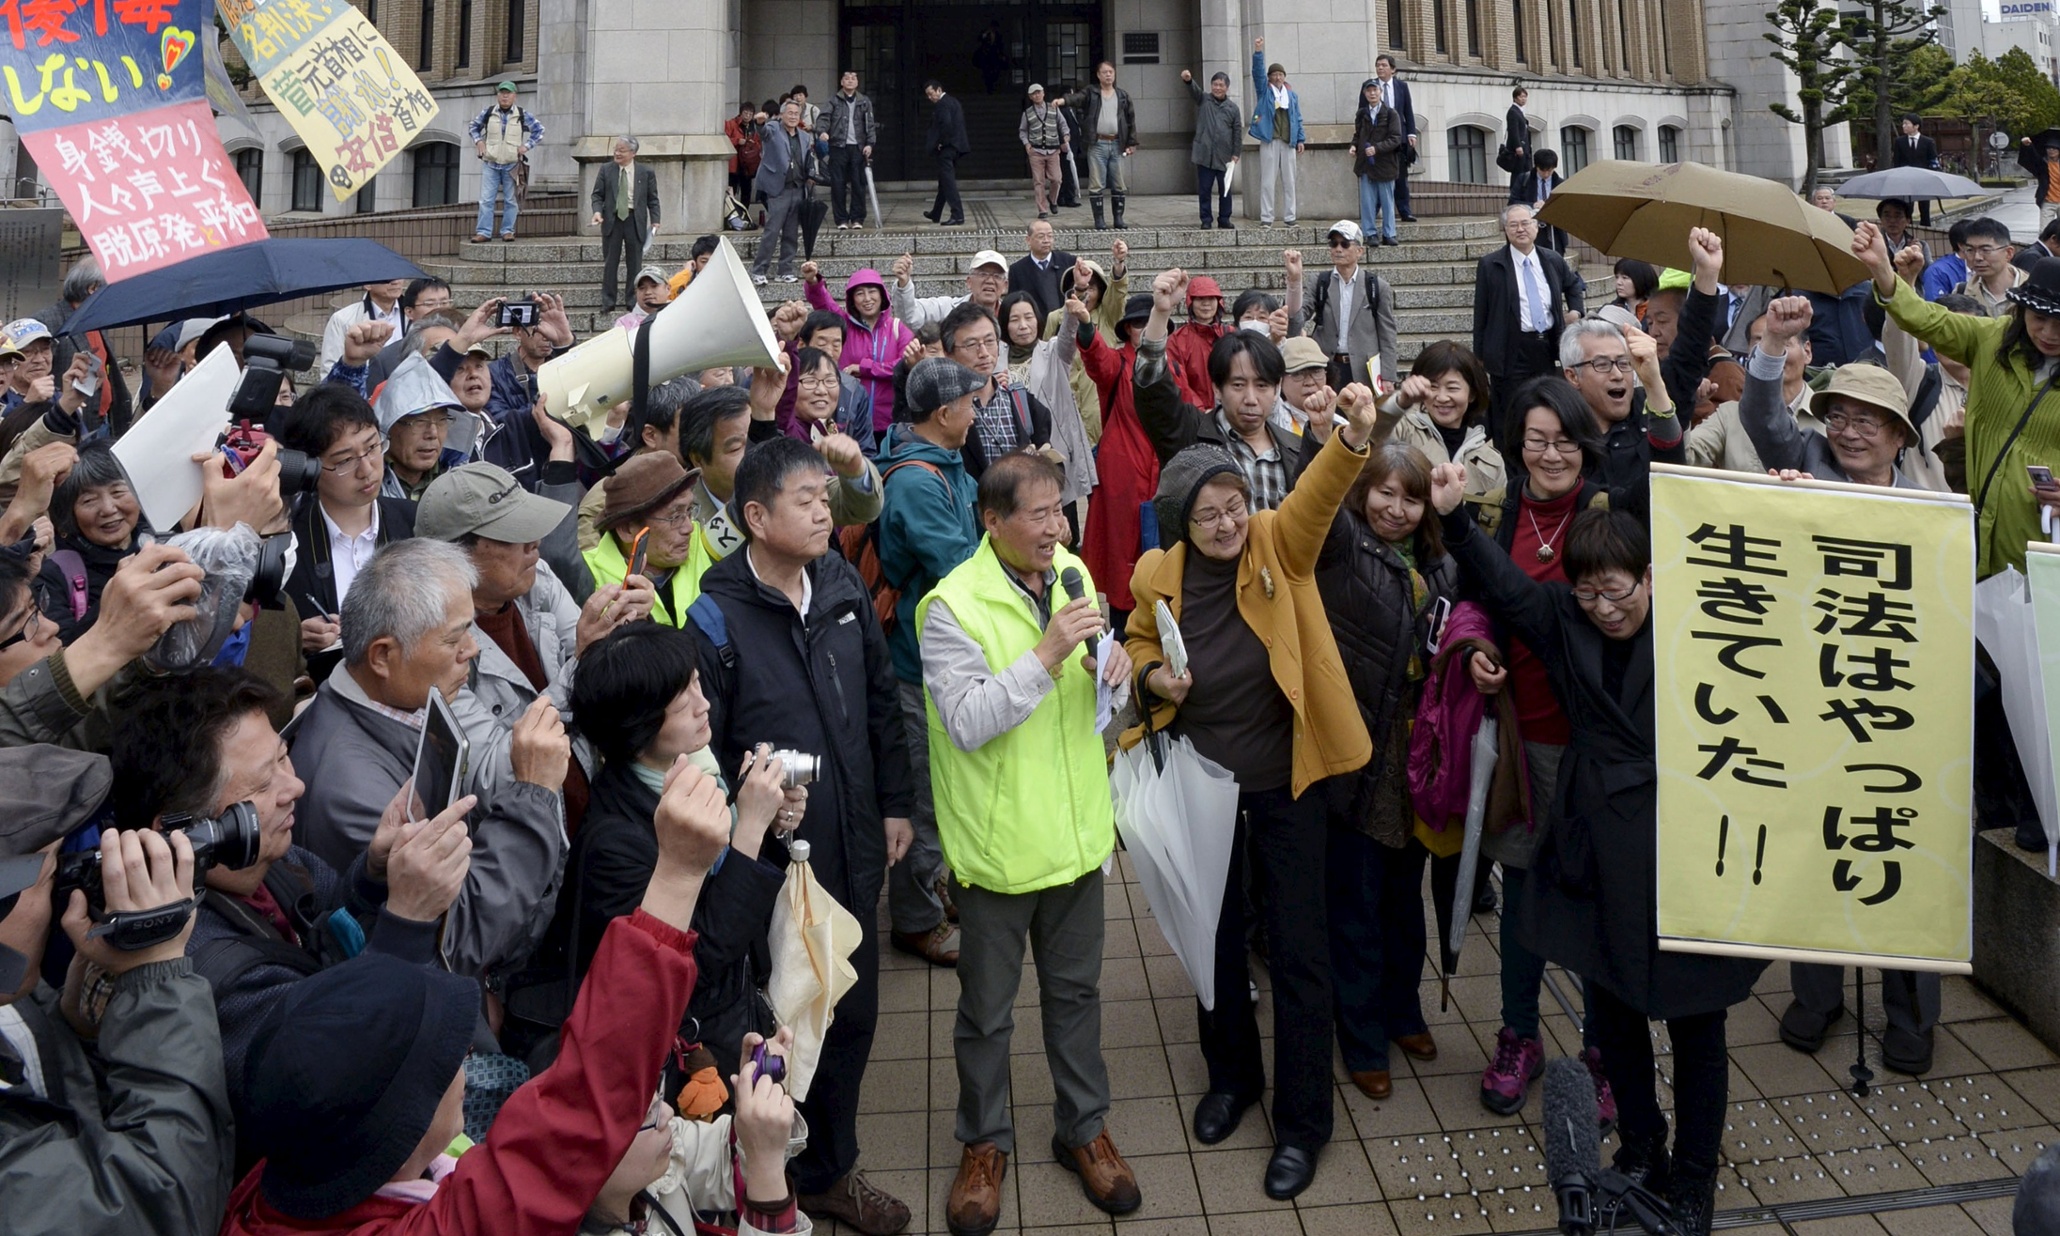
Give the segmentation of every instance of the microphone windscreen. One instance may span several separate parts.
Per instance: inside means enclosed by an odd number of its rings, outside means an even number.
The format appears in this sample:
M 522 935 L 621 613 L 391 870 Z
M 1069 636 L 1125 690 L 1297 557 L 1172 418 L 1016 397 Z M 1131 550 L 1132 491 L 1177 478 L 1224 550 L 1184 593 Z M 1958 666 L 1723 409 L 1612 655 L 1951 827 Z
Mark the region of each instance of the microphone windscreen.
M 1574 1174 L 1592 1176 L 1600 1170 L 1599 1115 L 1593 1080 L 1585 1064 L 1575 1058 L 1561 1057 L 1550 1062 L 1543 1073 L 1543 1115 L 1545 1164 L 1548 1181 L 1556 1184 Z
M 1070 599 L 1074 601 L 1082 599 L 1085 593 L 1085 586 L 1083 577 L 1077 568 L 1067 567 L 1061 575 L 1061 582 Z

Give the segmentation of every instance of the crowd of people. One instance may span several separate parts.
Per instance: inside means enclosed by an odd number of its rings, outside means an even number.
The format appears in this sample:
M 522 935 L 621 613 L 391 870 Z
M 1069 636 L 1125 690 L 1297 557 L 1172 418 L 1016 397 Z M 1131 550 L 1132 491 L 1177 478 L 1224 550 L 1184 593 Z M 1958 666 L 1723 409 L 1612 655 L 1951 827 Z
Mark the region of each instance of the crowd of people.
M 1585 1063 L 1623 1172 L 1670 1200 L 1684 1232 L 1709 1231 L 1728 1083 L 1724 1021 L 1767 963 L 1660 951 L 1652 927 L 1656 824 L 1648 474 L 1653 461 L 1972 493 L 1983 574 L 2016 565 L 2060 489 L 2021 470 L 2059 452 L 2060 256 L 2014 268 L 2007 232 L 1975 219 L 1936 260 L 1865 222 L 1851 244 L 1871 276 L 1859 333 L 1823 329 L 1842 299 L 1726 283 L 1720 238 L 1696 228 L 1685 273 L 1623 263 L 1597 305 L 1517 201 L 1478 273 L 1473 338 L 1433 342 L 1400 369 L 1391 288 L 1366 258 L 1373 230 L 1338 220 L 1321 270 L 1283 252 L 1284 297 L 1166 269 L 1134 293 L 1122 239 L 1101 259 L 1062 252 L 1048 220 L 1031 224 L 1020 259 L 981 249 L 957 288 L 919 288 L 911 256 L 830 282 L 813 261 L 771 317 L 778 364 L 673 376 L 575 432 L 536 397 L 536 371 L 576 342 L 559 298 L 538 294 L 532 323 L 498 327 L 499 298 L 465 311 L 437 279 L 373 285 L 333 317 L 312 382 L 282 381 L 260 433 L 201 457 L 202 500 L 160 525 L 111 445 L 215 348 L 264 352 L 271 329 L 249 314 L 173 324 L 151 340 L 133 393 L 96 333 L 62 333 L 100 275 L 82 260 L 59 305 L 0 333 L 0 774 L 17 806 L 0 829 L 0 1210 L 20 1232 L 608 1231 L 700 1223 L 777 1234 L 829 1219 L 874 1236 L 901 1231 L 910 1208 L 865 1175 L 858 1112 L 879 1009 L 878 901 L 888 900 L 888 946 L 959 973 L 953 1233 L 983 1236 L 997 1225 L 1011 1158 L 1010 1036 L 1028 948 L 1054 1094 L 1052 1156 L 1108 1214 L 1149 1206 L 1112 1130 L 1099 1023 L 1104 883 L 1116 844 L 1107 745 L 1170 732 L 1235 779 L 1237 835 L 1213 954 L 1214 1007 L 1196 1006 L 1209 1087 L 1190 1115 L 1199 1142 L 1221 1143 L 1272 1087 L 1268 1197 L 1302 1194 L 1334 1132 L 1333 1054 L 1370 1099 L 1390 1096 L 1394 1055 L 1438 1056 L 1422 1007 L 1425 872 L 1451 886 L 1459 836 L 1412 806 L 1405 755 L 1418 711 L 1456 688 L 1512 719 L 1511 791 L 1483 846 L 1502 873 L 1501 1023 L 1479 1101 L 1499 1114 L 1519 1109 L 1545 1066 L 1538 993 L 1548 961 L 1582 979 Z M 851 973 L 798 1101 L 779 1082 L 795 1040 L 766 997 L 777 904 L 800 842 L 816 879 L 856 922 Z M 1937 977 L 1890 972 L 1886 1066 L 1916 1076 L 1931 1068 Z M 2006 740 L 1978 745 L 1977 814 L 2044 848 Z M 1814 1052 L 1843 1011 L 1838 971 L 1798 965 L 1781 1037 Z M 418 749 L 448 715 L 470 750 L 453 802 L 414 782 Z M 683 272 L 641 271 L 635 315 L 658 314 L 717 248 L 707 236 Z M 870 120 L 851 81 L 814 124 L 862 151 Z M 1674 1055 L 1673 1137 L 1655 1091 L 1650 1020 L 1668 1023 Z M 634 146 L 598 202 L 635 237 Z M 1255 942 L 1273 979 L 1270 1050 L 1247 973 Z M 1085 128 L 1115 146 L 1129 108 L 1088 103 Z

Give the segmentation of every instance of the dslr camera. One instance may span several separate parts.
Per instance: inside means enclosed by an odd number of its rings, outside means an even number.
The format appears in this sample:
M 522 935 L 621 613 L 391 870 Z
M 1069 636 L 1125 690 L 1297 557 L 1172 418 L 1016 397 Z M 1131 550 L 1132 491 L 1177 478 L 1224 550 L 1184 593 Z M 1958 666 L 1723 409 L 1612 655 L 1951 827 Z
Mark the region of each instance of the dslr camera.
M 106 912 L 100 852 L 97 848 L 61 856 L 56 875 L 53 898 L 60 913 L 75 889 L 83 891 L 94 919 L 103 923 L 112 946 L 127 951 L 141 950 L 172 937 L 182 928 L 191 908 L 190 902 L 110 918 Z M 234 803 L 218 817 L 197 817 L 183 813 L 168 815 L 162 820 L 164 833 L 185 832 L 193 852 L 196 893 L 210 867 L 219 865 L 232 870 L 247 868 L 259 860 L 261 836 L 257 811 L 250 802 Z
M 301 371 L 314 363 L 317 353 L 313 342 L 292 341 L 273 335 L 253 333 L 247 337 L 244 347 L 245 367 L 227 411 L 236 425 L 218 443 L 225 457 L 225 475 L 238 476 L 256 457 L 269 437 L 261 427 L 275 411 L 278 392 L 287 370 Z M 299 451 L 282 448 L 279 453 L 281 495 L 290 502 L 296 495 L 315 492 L 320 474 L 320 462 Z

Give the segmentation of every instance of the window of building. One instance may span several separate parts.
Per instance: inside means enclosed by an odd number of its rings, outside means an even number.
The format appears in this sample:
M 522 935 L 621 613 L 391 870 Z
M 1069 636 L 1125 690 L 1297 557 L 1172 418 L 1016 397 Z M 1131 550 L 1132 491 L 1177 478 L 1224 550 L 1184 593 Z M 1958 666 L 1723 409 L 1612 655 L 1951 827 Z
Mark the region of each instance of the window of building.
M 428 71 L 433 63 L 434 44 L 435 0 L 422 0 L 418 52 L 415 66 L 418 71 Z
M 1405 29 L 1403 0 L 1388 0 L 1387 9 L 1387 47 L 1399 50 L 1406 46 L 1404 37 Z
M 353 211 L 358 214 L 373 213 L 376 209 L 376 178 L 365 181 L 353 199 Z
M 430 142 L 413 149 L 413 207 L 426 207 L 450 204 L 458 201 L 459 149 L 454 143 Z
M 1582 170 L 1590 161 L 1590 130 L 1574 126 L 1566 126 L 1561 129 L 1561 169 L 1564 174 L 1570 176 Z
M 1465 0 L 1465 13 L 1467 30 L 1468 54 L 1478 59 L 1483 55 L 1482 48 L 1479 0 Z
M 1639 156 L 1639 131 L 1632 125 L 1618 125 L 1613 128 L 1613 143 L 1614 157 L 1619 160 L 1637 160 Z
M 1476 127 L 1462 125 L 1448 129 L 1446 136 L 1448 153 L 1449 179 L 1457 183 L 1488 184 L 1487 131 Z
M 325 180 L 321 169 L 314 156 L 303 148 L 292 153 L 292 169 L 291 210 L 299 212 L 319 212 L 322 207 L 322 196 Z
M 1524 21 L 1525 17 L 1523 0 L 1511 0 L 1511 19 L 1514 38 L 1514 53 L 1517 63 L 1528 63 L 1526 37 Z
M 261 203 L 263 152 L 260 148 L 246 148 L 235 152 L 233 158 L 235 171 L 253 202 Z
M 457 43 L 453 67 L 462 68 L 469 67 L 471 62 L 471 52 L 473 9 L 473 0 L 461 0 L 458 11 Z
M 1629 20 L 1628 0 L 1617 0 L 1618 28 L 1618 46 L 1619 56 L 1618 65 L 1621 70 L 1628 72 L 1630 67 L 1628 28 Z
M 522 61 L 525 56 L 525 29 L 527 0 L 509 0 L 506 27 L 506 38 L 503 61 L 513 64 Z
M 1577 68 L 1584 66 L 1580 39 L 1579 10 L 1580 0 L 1568 0 L 1567 15 L 1567 42 L 1572 65 Z
M 1660 126 L 1657 132 L 1658 158 L 1661 163 L 1668 164 L 1681 162 L 1679 146 L 1680 130 L 1674 126 Z

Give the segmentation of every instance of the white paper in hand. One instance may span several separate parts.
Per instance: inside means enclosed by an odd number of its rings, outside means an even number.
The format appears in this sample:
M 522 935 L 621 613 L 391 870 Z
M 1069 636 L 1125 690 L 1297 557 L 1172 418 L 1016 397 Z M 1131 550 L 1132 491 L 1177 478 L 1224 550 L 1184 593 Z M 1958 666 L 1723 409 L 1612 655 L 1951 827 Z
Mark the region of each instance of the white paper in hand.
M 1167 604 L 1163 599 L 1154 602 L 1155 617 L 1168 670 L 1175 678 L 1186 675 L 1188 660 L 1183 638 Z
M 1106 730 L 1113 717 L 1113 699 L 1114 689 L 1102 672 L 1117 645 L 1115 632 L 1111 629 L 1101 636 L 1095 647 L 1096 680 L 1097 684 L 1095 732 L 1100 733 Z
M 178 381 L 169 394 L 141 417 L 113 447 L 113 453 L 126 470 L 145 521 L 156 531 L 169 531 L 203 496 L 203 472 L 190 456 L 213 449 L 229 422 L 227 407 L 242 373 L 228 348 L 217 348 Z

